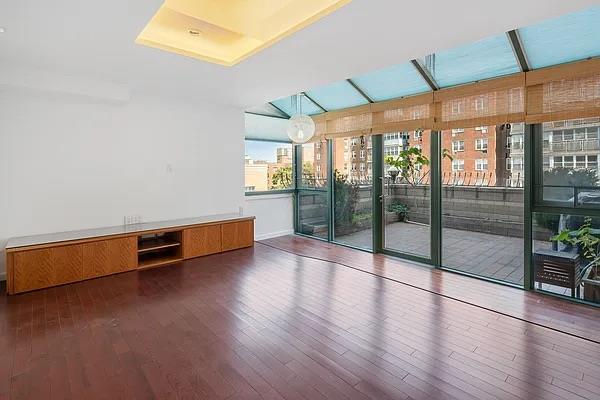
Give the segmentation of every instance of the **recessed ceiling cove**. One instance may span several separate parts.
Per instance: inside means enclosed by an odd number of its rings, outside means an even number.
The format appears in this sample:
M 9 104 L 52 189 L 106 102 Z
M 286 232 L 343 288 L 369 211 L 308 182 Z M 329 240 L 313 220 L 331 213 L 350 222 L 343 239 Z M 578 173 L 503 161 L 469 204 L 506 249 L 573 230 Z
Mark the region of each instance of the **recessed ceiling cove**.
M 350 2 L 352 0 L 226 0 L 166 0 L 136 39 L 136 43 L 226 66 L 234 65 L 291 34 L 305 27 Z

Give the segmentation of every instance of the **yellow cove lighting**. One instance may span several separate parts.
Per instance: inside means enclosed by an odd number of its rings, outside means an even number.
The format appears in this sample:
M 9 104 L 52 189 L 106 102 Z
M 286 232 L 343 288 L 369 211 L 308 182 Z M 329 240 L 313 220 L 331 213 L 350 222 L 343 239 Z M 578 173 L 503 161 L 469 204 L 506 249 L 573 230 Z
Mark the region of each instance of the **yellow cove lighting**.
M 350 2 L 352 0 L 166 0 L 136 39 L 136 43 L 227 66 L 232 66 L 289 35 L 305 27 Z

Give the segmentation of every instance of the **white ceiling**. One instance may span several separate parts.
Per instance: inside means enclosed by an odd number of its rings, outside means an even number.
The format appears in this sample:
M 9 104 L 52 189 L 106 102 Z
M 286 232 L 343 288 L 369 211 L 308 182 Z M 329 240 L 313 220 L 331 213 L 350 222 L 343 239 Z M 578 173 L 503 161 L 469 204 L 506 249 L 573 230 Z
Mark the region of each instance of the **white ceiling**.
M 6 32 L 0 35 L 0 70 L 32 69 L 102 81 L 107 84 L 125 86 L 131 91 L 154 92 L 201 99 L 239 107 L 248 107 L 327 83 L 406 61 L 435 51 L 453 47 L 593 5 L 596 0 L 506 0 L 500 1 L 460 0 L 444 1 L 356 0 L 336 12 L 234 67 L 224 67 L 134 44 L 134 40 L 161 4 L 161 0 L 5 0 L 0 3 L 0 27 L 6 28 Z

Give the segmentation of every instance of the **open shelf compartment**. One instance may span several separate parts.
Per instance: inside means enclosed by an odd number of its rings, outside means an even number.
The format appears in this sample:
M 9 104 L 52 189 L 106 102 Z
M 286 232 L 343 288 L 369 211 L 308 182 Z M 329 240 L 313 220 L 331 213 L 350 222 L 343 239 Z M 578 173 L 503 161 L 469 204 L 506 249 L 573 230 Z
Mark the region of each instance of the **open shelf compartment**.
M 163 232 L 155 234 L 145 235 L 138 236 L 138 269 L 149 268 L 176 262 L 183 260 L 182 249 L 182 231 L 173 231 L 171 232 Z

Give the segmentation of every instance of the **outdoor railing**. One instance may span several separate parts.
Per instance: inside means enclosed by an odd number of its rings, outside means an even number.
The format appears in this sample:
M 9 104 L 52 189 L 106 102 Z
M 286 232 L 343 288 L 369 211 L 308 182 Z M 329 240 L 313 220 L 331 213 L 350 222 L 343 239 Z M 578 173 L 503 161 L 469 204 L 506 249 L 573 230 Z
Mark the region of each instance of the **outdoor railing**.
M 581 139 L 577 140 L 567 141 L 561 142 L 545 143 L 543 147 L 545 151 L 552 152 L 566 152 L 589 151 L 600 150 L 600 142 L 596 139 Z

